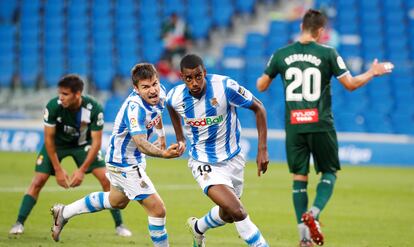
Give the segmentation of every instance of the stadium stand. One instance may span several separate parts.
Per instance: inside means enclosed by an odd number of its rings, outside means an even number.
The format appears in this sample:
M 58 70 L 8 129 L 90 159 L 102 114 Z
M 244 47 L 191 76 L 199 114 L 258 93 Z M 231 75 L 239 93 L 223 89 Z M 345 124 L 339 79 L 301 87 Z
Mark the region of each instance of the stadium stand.
M 0 2 L 0 88 L 24 88 L 53 87 L 59 77 L 66 73 L 77 73 L 88 79 L 95 90 L 112 94 L 115 80 L 128 78 L 131 66 L 139 61 L 158 62 L 165 51 L 161 37 L 161 26 L 164 19 L 174 12 L 186 19 L 194 40 L 208 40 L 215 29 L 230 28 L 236 15 L 253 15 L 258 4 L 267 1 L 253 0 L 57 0 L 52 1 L 36 0 L 11 0 Z M 333 106 L 337 129 L 341 131 L 395 133 L 414 134 L 414 107 L 412 101 L 414 94 L 413 64 L 414 52 L 414 2 L 410 0 L 314 0 L 314 8 L 335 9 L 331 21 L 333 28 L 338 31 L 340 38 L 338 50 L 354 74 L 360 72 L 375 58 L 392 61 L 396 66 L 392 75 L 382 78 L 377 78 L 365 88 L 349 94 L 336 80 L 332 82 Z M 273 20 L 268 23 L 268 33 L 250 32 L 244 36 L 244 45 L 224 44 L 216 63 L 207 65 L 210 71 L 229 75 L 255 93 L 255 80 L 263 71 L 266 61 L 275 50 L 293 40 L 299 31 L 299 21 Z M 269 114 L 282 116 L 284 111 L 281 86 L 274 85 L 268 93 L 258 95 L 268 107 Z M 111 110 L 111 105 L 116 106 L 118 96 L 112 96 L 106 104 Z M 269 122 L 270 128 L 283 128 L 283 121 Z M 172 87 L 167 80 L 162 79 L 168 89 Z M 248 120 L 247 128 L 255 124 Z M 107 114 L 109 122 L 113 116 Z M 278 79 L 274 84 L 282 83 Z

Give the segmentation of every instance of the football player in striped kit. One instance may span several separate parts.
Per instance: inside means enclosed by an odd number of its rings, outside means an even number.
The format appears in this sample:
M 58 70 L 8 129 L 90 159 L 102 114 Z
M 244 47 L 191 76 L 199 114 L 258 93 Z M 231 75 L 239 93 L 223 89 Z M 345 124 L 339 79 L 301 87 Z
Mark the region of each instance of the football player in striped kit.
M 215 74 L 207 74 L 202 60 L 198 55 L 190 54 L 182 58 L 180 65 L 181 69 L 181 76 L 185 84 L 178 85 L 169 92 L 167 98 L 167 105 L 177 138 L 178 143 L 184 143 L 185 139 L 182 129 L 182 119 L 183 121 L 186 135 L 190 143 L 189 157 L 188 165 L 195 179 L 208 197 L 216 204 L 205 216 L 199 219 L 192 217 L 188 219 L 187 224 L 193 236 L 193 246 L 205 246 L 205 233 L 208 229 L 222 226 L 227 223 L 234 223 L 240 236 L 250 246 L 268 246 L 260 231 L 251 220 L 240 199 L 242 193 L 245 159 L 240 146 L 240 133 L 241 129 L 236 110 L 237 107 L 243 107 L 251 110 L 255 113 L 258 133 L 258 143 L 257 166 L 259 176 L 266 171 L 268 163 L 266 113 L 262 103 L 253 96 L 250 92 L 235 81 L 228 77 Z
M 145 209 L 148 215 L 149 231 L 154 246 L 169 246 L 167 232 L 165 227 L 166 217 L 165 205 L 145 171 L 146 166 L 145 155 L 166 158 L 172 158 L 179 157 L 184 151 L 184 145 L 173 144 L 166 149 L 165 133 L 163 128 L 161 114 L 164 108 L 165 92 L 160 84 L 157 72 L 152 64 L 142 63 L 136 65 L 132 70 L 132 78 L 134 90 L 124 102 L 116 117 L 112 134 L 106 156 L 107 175 L 111 184 L 110 192 L 94 192 L 79 200 L 67 205 L 57 204 L 51 209 L 54 220 L 52 228 L 52 236 L 55 241 L 59 241 L 60 234 L 65 224 L 74 216 L 85 213 L 91 213 L 107 209 L 117 208 L 122 209 L 126 207 L 131 200 L 138 201 Z M 148 141 L 149 137 L 155 132 L 158 136 L 158 146 Z

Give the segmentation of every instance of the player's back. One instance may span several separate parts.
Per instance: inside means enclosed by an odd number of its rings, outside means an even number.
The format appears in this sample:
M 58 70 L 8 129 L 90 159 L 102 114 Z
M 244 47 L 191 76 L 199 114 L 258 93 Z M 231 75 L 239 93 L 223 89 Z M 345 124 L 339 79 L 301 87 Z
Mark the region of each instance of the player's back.
M 297 42 L 280 49 L 274 54 L 266 71 L 270 76 L 281 75 L 285 92 L 286 116 L 286 125 L 287 129 L 300 132 L 312 132 L 327 131 L 333 129 L 333 118 L 331 108 L 331 89 L 330 82 L 332 75 L 341 76 L 347 72 L 346 66 L 333 48 L 312 42 L 304 44 Z

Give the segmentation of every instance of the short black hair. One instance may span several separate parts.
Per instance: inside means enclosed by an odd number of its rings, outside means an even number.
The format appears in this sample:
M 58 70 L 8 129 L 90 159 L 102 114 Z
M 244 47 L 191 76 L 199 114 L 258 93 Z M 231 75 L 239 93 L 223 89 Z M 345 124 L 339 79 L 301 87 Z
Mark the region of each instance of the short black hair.
M 131 71 L 131 75 L 132 81 L 135 86 L 138 86 L 139 81 L 141 80 L 152 79 L 155 75 L 158 79 L 158 74 L 154 66 L 155 65 L 153 65 L 149 63 L 139 63 L 134 66 Z
M 76 74 L 69 74 L 64 76 L 59 80 L 58 85 L 58 87 L 67 88 L 68 88 L 74 93 L 78 92 L 82 92 L 84 87 L 84 83 L 80 76 Z
M 193 69 L 201 65 L 204 69 L 204 64 L 202 58 L 195 54 L 186 54 L 182 59 L 180 63 L 180 68 L 182 72 L 185 68 L 189 69 Z
M 327 17 L 320 11 L 312 9 L 309 9 L 306 13 L 303 18 L 302 25 L 302 27 L 304 31 L 309 31 L 313 36 L 317 32 L 319 28 L 324 28 L 327 22 Z

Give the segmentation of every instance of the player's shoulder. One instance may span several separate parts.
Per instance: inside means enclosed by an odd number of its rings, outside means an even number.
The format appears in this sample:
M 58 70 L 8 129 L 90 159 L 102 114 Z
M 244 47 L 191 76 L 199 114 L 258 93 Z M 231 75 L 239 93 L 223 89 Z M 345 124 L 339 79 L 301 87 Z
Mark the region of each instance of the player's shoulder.
M 83 95 L 82 98 L 82 106 L 89 110 L 100 110 L 102 109 L 102 105 L 93 97 L 89 95 Z
M 186 89 L 186 85 L 183 83 L 184 84 L 180 84 L 176 86 L 171 89 L 170 90 L 167 95 L 167 97 L 166 95 L 167 101 L 171 101 L 172 99 L 177 97 L 179 95 L 183 94 L 184 90 Z
M 46 109 L 47 108 L 50 110 L 57 110 L 61 107 L 61 103 L 58 97 L 53 97 L 55 98 L 50 99 L 46 105 Z

